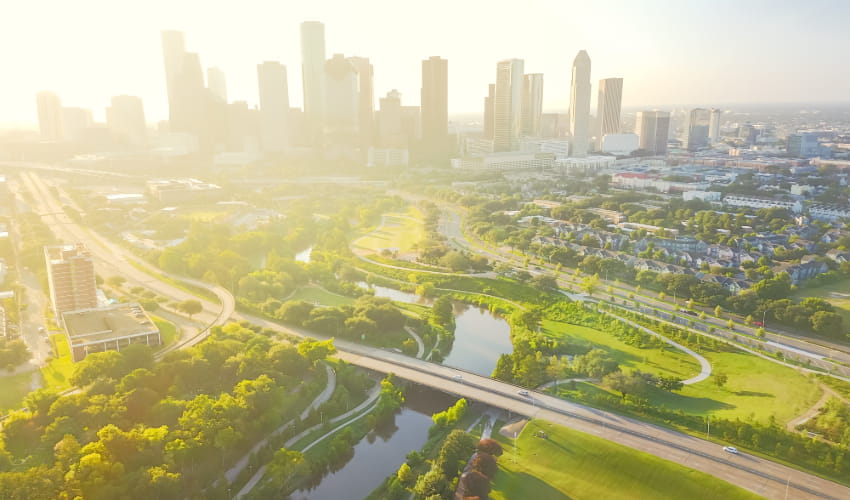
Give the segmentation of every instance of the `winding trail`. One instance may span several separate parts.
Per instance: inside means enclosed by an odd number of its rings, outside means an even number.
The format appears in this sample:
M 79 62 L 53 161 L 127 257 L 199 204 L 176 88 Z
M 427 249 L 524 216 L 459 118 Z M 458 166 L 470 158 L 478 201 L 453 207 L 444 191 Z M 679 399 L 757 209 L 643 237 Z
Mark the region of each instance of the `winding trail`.
M 405 326 L 404 328 L 407 333 L 416 341 L 418 348 L 417 352 L 416 357 L 420 359 L 423 357 L 425 349 L 424 343 L 421 337 L 409 326 Z
M 248 466 L 251 456 L 256 453 L 267 444 L 269 440 L 283 432 L 293 424 L 295 420 L 290 420 L 273 431 L 264 439 L 258 442 L 241 458 L 231 468 L 226 471 L 225 476 L 228 484 L 233 483 L 244 469 Z M 325 366 L 328 379 L 327 383 L 324 389 L 300 415 L 301 420 L 306 419 L 309 415 L 311 411 L 328 401 L 335 390 L 336 386 L 336 376 L 335 372 L 327 363 Z
M 375 406 L 380 395 L 381 387 L 378 383 L 368 394 L 367 399 L 355 408 L 330 420 L 330 424 L 342 421 L 360 412 L 363 412 L 355 418 L 344 423 L 318 438 L 308 445 L 301 451 L 305 452 L 332 434 L 369 414 L 369 412 Z M 234 497 L 237 499 L 242 498 L 250 492 L 263 478 L 267 469 L 268 464 L 261 466 L 245 485 Z M 323 426 L 325 424 L 318 424 L 307 429 L 287 440 L 283 447 L 288 449 L 306 436 Z M 293 423 L 289 422 L 287 427 Z

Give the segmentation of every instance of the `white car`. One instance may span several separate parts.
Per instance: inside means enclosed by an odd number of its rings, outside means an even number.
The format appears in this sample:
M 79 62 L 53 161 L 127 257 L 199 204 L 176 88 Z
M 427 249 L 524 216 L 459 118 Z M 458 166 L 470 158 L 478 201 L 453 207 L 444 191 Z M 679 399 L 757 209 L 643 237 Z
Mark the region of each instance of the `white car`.
M 463 379 L 462 375 L 455 375 L 454 378 L 454 380 L 458 382 L 462 382 L 463 380 Z
M 722 448 L 725 451 L 734 454 L 739 454 L 739 450 L 735 447 L 730 446 L 726 446 Z
M 529 397 L 530 395 L 528 391 L 526 390 L 520 390 L 516 393 L 518 394 L 525 397 Z

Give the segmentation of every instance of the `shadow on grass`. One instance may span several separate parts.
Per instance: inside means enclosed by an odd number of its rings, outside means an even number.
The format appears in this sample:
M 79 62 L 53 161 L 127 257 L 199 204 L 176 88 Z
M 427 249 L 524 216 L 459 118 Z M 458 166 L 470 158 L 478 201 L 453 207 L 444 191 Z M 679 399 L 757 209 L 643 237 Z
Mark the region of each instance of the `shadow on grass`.
M 570 497 L 541 480 L 524 472 L 516 471 L 510 471 L 500 467 L 498 472 L 492 485 L 494 492 L 498 491 L 507 499 L 566 500 L 570 500 Z M 511 459 L 506 454 L 499 458 L 500 462 Z
M 739 391 L 734 393 L 739 396 L 762 397 L 775 397 L 775 395 L 773 394 L 761 392 L 747 391 Z

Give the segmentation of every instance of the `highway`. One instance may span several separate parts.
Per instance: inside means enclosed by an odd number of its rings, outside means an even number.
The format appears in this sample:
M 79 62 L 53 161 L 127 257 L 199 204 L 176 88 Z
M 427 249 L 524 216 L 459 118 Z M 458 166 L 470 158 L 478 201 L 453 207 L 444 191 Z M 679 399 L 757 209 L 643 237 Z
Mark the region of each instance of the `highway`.
M 769 498 L 814 498 L 843 499 L 850 498 L 850 488 L 773 462 L 745 454 L 733 455 L 723 452 L 720 445 L 653 425 L 534 392 L 527 398 L 516 394 L 519 387 L 470 373 L 463 373 L 463 383 L 454 380 L 459 370 L 395 353 L 336 339 L 340 358 L 353 364 L 381 372 L 391 372 L 402 378 L 526 416 L 542 419 L 592 434 L 710 474 Z M 45 222 L 65 241 L 81 241 L 87 244 L 97 260 L 98 269 L 106 275 L 119 274 L 160 294 L 179 300 L 196 297 L 167 282 L 163 282 L 134 267 L 140 262 L 125 250 L 74 224 L 62 212 L 62 208 L 36 174 L 23 174 L 25 184 L 34 194 L 40 205 L 38 209 L 44 216 Z M 221 299 L 221 306 L 202 299 L 204 320 L 214 324 L 223 324 L 229 317 L 243 318 L 257 325 L 296 335 L 306 334 L 257 317 L 234 314 L 234 300 L 228 291 L 220 287 L 204 285 Z M 183 342 L 180 347 L 201 342 L 206 332 Z
M 193 299 L 200 301 L 204 310 L 195 317 L 207 326 L 197 334 L 187 339 L 183 339 L 160 352 L 159 356 L 176 349 L 195 345 L 207 336 L 211 326 L 225 324 L 235 311 L 235 300 L 231 293 L 221 286 L 213 285 L 182 277 L 170 276 L 162 271 L 153 268 L 127 250 L 72 222 L 65 214 L 62 206 L 37 173 L 21 172 L 21 177 L 24 187 L 32 193 L 36 203 L 34 209 L 60 240 L 66 243 L 84 243 L 94 258 L 96 271 L 105 278 L 114 275 L 120 275 L 127 279 L 128 284 L 142 286 L 156 293 L 178 301 Z M 168 282 L 155 278 L 157 274 L 208 290 L 218 298 L 218 303 L 201 298 Z M 147 272 L 137 267 L 146 268 Z

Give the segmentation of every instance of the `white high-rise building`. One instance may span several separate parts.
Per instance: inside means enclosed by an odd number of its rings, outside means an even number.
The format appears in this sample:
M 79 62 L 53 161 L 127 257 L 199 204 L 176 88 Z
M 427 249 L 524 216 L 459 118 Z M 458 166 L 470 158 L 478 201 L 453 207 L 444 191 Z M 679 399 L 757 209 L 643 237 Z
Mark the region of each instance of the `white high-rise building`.
M 360 76 L 355 65 L 341 54 L 334 54 L 331 59 L 326 61 L 324 69 L 325 103 L 324 132 L 329 145 L 350 148 L 359 145 L 360 80 Z
M 597 122 L 596 141 L 597 149 L 602 149 L 603 139 L 605 135 L 612 134 L 619 134 L 621 125 L 621 109 L 623 82 L 623 78 L 608 78 L 599 81 L 599 85 L 597 107 L 597 114 L 596 118 Z
M 581 49 L 573 61 L 572 71 L 570 111 L 571 156 L 582 157 L 587 156 L 589 137 L 589 114 L 591 95 L 591 85 L 590 81 L 591 69 L 591 61 L 586 51 Z
M 710 111 L 709 130 L 709 143 L 713 144 L 719 141 L 720 137 L 720 130 L 721 110 L 713 107 Z
M 139 146 L 144 145 L 147 140 L 147 132 L 143 104 L 141 98 L 134 96 L 123 95 L 111 98 L 111 105 L 106 111 L 107 125 L 113 140 L 126 145 Z
M 213 99 L 214 99 L 221 103 L 227 103 L 227 91 L 225 74 L 219 67 L 211 67 L 207 69 L 207 86 Z
M 44 91 L 37 94 L 37 107 L 39 126 L 42 139 L 49 141 L 59 141 L 64 139 L 63 112 L 60 98 L 51 92 Z
M 494 117 L 494 150 L 498 152 L 511 151 L 518 147 L 522 123 L 522 96 L 524 73 L 524 62 L 520 59 L 501 60 L 497 65 L 497 74 L 495 88 Z
M 538 137 L 540 134 L 540 129 L 542 113 L 543 83 L 543 74 L 539 73 L 524 75 L 523 86 L 522 115 L 522 136 Z
M 263 151 L 270 153 L 276 153 L 286 151 L 289 141 L 289 129 L 288 124 L 289 106 L 287 72 L 286 67 L 278 61 L 266 61 L 257 66 L 260 108 L 260 134 Z
M 308 136 L 311 143 L 318 144 L 321 137 L 325 112 L 325 101 L 326 97 L 324 75 L 326 58 L 324 24 L 317 21 L 306 21 L 301 24 L 302 81 L 304 100 L 304 116 L 308 131 Z

